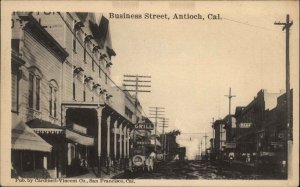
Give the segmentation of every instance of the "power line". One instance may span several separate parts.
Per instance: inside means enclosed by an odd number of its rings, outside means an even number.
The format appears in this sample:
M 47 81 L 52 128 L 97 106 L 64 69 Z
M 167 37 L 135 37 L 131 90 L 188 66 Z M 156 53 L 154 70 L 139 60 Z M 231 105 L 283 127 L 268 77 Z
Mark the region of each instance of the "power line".
M 240 24 L 242 24 L 248 26 L 257 28 L 270 31 L 278 32 L 282 33 L 284 32 L 277 31 L 273 29 L 260 26 L 258 26 L 253 24 L 247 23 L 249 22 L 244 22 L 240 21 L 227 18 L 222 18 L 222 19 L 233 22 Z

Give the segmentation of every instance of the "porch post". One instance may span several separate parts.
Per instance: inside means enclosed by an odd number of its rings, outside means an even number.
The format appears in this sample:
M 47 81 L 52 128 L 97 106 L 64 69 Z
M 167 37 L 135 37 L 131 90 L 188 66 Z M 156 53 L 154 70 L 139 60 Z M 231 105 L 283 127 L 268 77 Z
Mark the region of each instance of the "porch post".
M 130 143 L 129 145 L 130 137 L 130 129 L 128 129 L 127 132 L 127 155 L 128 159 L 130 155 Z
M 97 152 L 98 170 L 97 174 L 98 172 L 98 177 L 101 177 L 101 128 L 102 114 L 102 110 L 104 109 L 100 108 L 98 109 L 97 110 L 98 126 L 98 136 L 97 147 L 98 151 Z
M 122 130 L 123 124 L 121 123 L 119 128 L 120 140 L 119 145 L 120 143 L 120 150 L 119 148 L 120 158 L 119 157 L 120 168 L 121 168 L 123 156 L 122 145 L 122 134 L 123 134 Z
M 114 162 L 114 172 L 116 172 L 116 162 L 117 148 L 117 121 L 119 120 L 116 120 L 114 124 L 114 160 L 113 158 Z
M 108 116 L 107 121 L 107 160 L 106 158 L 107 162 L 107 173 L 110 174 L 110 128 L 111 118 L 112 117 Z
M 124 136 L 124 142 L 123 140 L 124 146 L 124 150 L 123 148 L 124 154 L 124 158 L 127 158 L 127 153 L 126 149 L 127 149 L 126 145 L 127 137 L 126 139 L 127 133 L 126 132 L 127 130 L 127 126 L 125 126 L 123 130 Z
M 123 148 L 124 152 L 124 169 L 126 169 L 127 165 L 127 148 L 126 144 L 127 140 L 127 124 L 125 124 L 125 126 L 123 130 L 124 136 L 124 143 L 123 141 L 124 145 L 124 150 Z

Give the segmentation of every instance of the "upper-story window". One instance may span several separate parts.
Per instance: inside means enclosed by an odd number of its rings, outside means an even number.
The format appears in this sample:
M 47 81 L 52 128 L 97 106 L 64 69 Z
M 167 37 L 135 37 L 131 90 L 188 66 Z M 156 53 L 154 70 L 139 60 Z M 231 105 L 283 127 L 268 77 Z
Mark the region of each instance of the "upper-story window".
M 73 50 L 76 54 L 77 42 L 76 39 L 77 41 L 77 33 L 81 28 L 82 27 L 84 26 L 82 22 L 78 21 L 80 22 L 76 22 L 76 20 L 73 21 L 74 26 L 73 31 Z
M 20 60 L 16 60 L 12 59 L 11 70 L 11 91 L 12 95 L 11 102 L 11 111 L 14 112 L 18 112 L 19 106 L 19 82 L 21 75 L 20 77 L 20 72 L 19 67 L 25 62 L 20 62 Z
M 76 53 L 77 42 L 76 39 L 76 33 L 77 31 L 75 25 L 75 20 L 74 23 L 73 34 L 72 47 L 74 52 Z
M 56 81 L 55 80 L 51 80 L 49 83 L 49 112 L 50 116 L 54 117 L 55 119 L 57 116 L 57 99 L 58 85 Z
M 42 75 L 40 71 L 35 67 L 31 67 L 30 69 L 29 67 L 29 95 L 28 100 L 29 108 L 37 110 L 40 110 L 40 86 Z
M 130 119 L 132 119 L 133 113 L 132 111 L 125 106 L 125 115 Z
M 100 63 L 98 67 L 99 69 L 99 78 L 101 78 L 101 70 Z
M 83 55 L 84 60 L 83 58 L 84 63 L 86 63 L 86 59 L 87 49 L 87 44 L 88 43 L 84 42 L 84 57 Z

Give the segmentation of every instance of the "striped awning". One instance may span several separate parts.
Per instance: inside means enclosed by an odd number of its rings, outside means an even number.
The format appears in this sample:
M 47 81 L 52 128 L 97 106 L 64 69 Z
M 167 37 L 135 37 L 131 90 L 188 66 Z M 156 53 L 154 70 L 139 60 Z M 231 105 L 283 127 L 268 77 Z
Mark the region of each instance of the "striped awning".
M 34 151 L 51 152 L 52 146 L 43 139 L 37 134 L 29 127 L 25 124 L 24 123 L 20 123 L 12 129 L 12 134 L 11 138 L 12 148 L 14 150 L 29 150 Z

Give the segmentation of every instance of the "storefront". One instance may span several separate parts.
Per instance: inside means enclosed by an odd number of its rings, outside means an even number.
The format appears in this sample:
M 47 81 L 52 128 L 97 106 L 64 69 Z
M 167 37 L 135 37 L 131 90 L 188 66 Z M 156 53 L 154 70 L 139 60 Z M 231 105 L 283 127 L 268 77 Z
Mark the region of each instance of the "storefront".
M 12 177 L 17 177 L 17 176 L 33 178 L 36 177 L 50 177 L 49 173 L 47 173 L 45 169 L 47 168 L 48 157 L 53 147 L 44 140 L 29 127 L 25 123 L 21 123 L 12 128 L 12 169 L 11 167 L 12 173 Z

